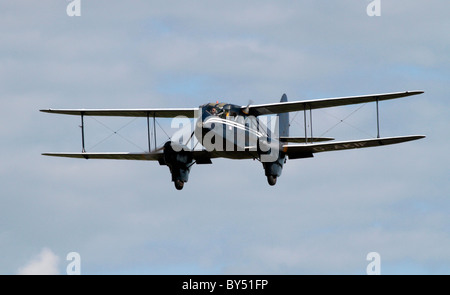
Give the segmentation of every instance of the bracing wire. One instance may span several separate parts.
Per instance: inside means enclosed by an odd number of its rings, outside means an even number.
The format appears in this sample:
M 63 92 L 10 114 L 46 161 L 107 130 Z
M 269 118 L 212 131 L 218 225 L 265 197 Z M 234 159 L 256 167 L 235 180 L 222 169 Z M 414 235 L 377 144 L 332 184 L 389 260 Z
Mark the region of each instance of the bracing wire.
M 353 128 L 367 135 L 372 136 L 372 135 L 361 129 L 347 122 L 346 121 L 346 120 L 358 111 L 363 108 L 366 104 L 367 103 L 364 103 L 356 109 L 352 111 L 352 112 L 342 119 L 341 119 L 334 115 L 329 113 L 322 110 L 322 112 L 323 112 L 328 115 L 335 118 L 335 119 L 339 120 L 339 121 L 324 132 L 318 137 L 321 137 L 323 136 L 333 129 L 342 123 L 344 123 Z
M 98 123 L 104 127 L 112 132 L 112 133 L 101 140 L 94 145 L 89 148 L 91 150 L 93 149 L 110 138 L 115 135 L 117 135 L 132 145 L 143 151 L 146 151 L 142 147 L 127 138 L 119 133 L 119 131 L 125 128 L 131 124 L 136 120 L 139 118 L 137 117 L 133 118 L 133 119 L 125 124 L 121 127 L 119 129 L 115 130 L 108 126 L 104 123 L 97 119 L 93 116 L 88 116 Z
M 372 137 L 372 135 L 365 131 L 345 121 L 365 106 L 368 103 L 364 103 L 356 109 L 354 110 L 345 117 L 342 119 L 332 114 L 321 109 L 319 110 L 322 112 L 338 120 L 338 122 L 329 128 L 318 137 L 320 137 L 324 136 L 326 134 L 342 123 L 343 123 L 359 131 L 360 132 Z M 304 111 L 299 111 L 297 112 L 296 112 L 292 119 L 291 118 L 290 123 L 294 122 L 300 125 L 300 123 L 299 123 L 295 120 L 298 114 L 299 113 Z M 306 127 L 309 127 L 309 123 L 308 126 Z

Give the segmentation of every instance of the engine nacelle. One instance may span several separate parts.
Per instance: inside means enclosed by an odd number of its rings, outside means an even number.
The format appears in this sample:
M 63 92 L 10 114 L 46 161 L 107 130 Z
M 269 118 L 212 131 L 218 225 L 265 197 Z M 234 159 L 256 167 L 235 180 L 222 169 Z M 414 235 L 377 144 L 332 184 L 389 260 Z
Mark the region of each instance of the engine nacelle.
M 281 152 L 280 152 L 278 157 L 276 161 L 272 162 L 264 162 L 262 163 L 265 171 L 265 176 L 266 174 L 268 182 L 271 186 L 276 184 L 277 177 L 281 176 L 282 168 L 283 170 L 283 165 L 285 162 L 285 154 Z
M 193 163 L 193 159 L 191 153 L 189 153 L 187 147 L 170 141 L 169 141 L 164 144 L 164 164 L 168 166 L 170 170 L 175 187 L 180 191 L 183 187 L 185 182 L 189 181 L 188 180 L 190 169 Z
M 260 156 L 261 161 L 263 165 L 268 182 L 271 186 L 275 185 L 278 177 L 281 176 L 283 166 L 286 160 L 286 154 L 281 150 L 281 146 L 279 142 L 273 142 L 269 143 L 265 141 L 258 141 L 258 153 Z

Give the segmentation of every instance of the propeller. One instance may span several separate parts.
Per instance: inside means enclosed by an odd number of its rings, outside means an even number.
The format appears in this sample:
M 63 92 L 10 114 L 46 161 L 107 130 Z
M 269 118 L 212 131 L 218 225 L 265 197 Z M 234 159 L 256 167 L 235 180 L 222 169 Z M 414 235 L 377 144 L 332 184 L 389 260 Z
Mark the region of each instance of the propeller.
M 255 102 L 253 100 L 249 100 L 248 104 L 247 105 L 243 111 L 244 114 L 248 115 L 249 111 L 249 106 Z

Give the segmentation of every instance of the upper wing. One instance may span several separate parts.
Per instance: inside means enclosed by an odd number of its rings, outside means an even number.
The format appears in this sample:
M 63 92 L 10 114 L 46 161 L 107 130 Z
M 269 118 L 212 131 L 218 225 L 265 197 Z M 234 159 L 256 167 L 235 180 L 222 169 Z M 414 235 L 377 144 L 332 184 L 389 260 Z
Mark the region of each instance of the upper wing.
M 185 116 L 189 118 L 196 118 L 196 112 L 200 109 L 196 108 L 160 108 L 158 109 L 49 109 L 39 110 L 42 112 L 72 115 L 102 116 L 110 116 L 133 117 L 156 117 L 171 118 L 179 116 Z
M 313 153 L 342 150 L 371 147 L 394 144 L 420 139 L 426 137 L 422 135 L 415 135 L 411 136 L 389 137 L 349 141 L 343 141 L 326 143 L 306 144 L 301 144 L 283 145 L 282 147 L 283 151 L 287 154 L 290 159 L 304 158 L 308 157 L 312 157 Z
M 372 102 L 379 100 L 380 101 L 415 95 L 424 93 L 421 91 L 405 91 L 407 92 L 402 92 L 356 96 L 347 97 L 329 98 L 319 99 L 299 101 L 274 103 L 257 105 L 243 106 L 242 109 L 248 110 L 248 114 L 256 116 L 299 111 L 305 110 L 331 107 Z

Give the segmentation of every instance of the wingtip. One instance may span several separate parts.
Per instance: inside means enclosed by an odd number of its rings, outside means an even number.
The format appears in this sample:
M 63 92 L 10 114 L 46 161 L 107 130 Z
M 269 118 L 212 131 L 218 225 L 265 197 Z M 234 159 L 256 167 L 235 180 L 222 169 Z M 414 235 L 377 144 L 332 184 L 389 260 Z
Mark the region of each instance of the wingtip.
M 407 136 L 405 137 L 410 139 L 408 140 L 415 141 L 413 140 L 418 140 L 426 138 L 426 136 L 424 135 L 410 135 L 412 136 Z
M 41 109 L 38 111 L 42 112 L 47 113 L 52 113 L 55 111 L 52 109 Z
M 413 91 L 406 91 L 407 94 L 414 95 L 422 94 L 425 92 L 422 90 L 415 90 Z

